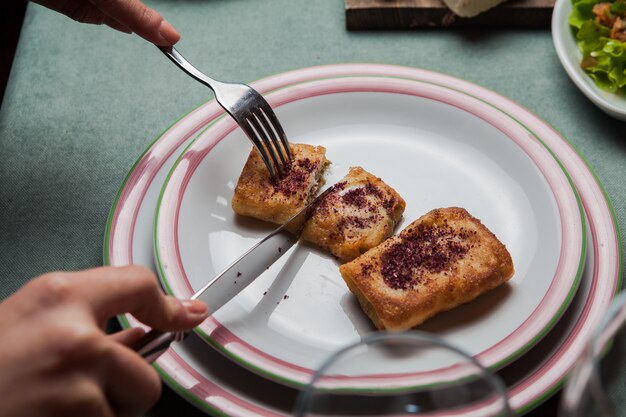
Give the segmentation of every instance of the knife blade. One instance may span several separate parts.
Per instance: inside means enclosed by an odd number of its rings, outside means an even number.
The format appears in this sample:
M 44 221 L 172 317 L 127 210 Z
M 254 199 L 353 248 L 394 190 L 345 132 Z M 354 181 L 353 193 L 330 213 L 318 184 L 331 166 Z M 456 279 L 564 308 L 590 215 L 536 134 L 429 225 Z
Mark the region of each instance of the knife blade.
M 216 276 L 202 288 L 192 295 L 191 299 L 199 299 L 207 304 L 210 316 L 243 290 L 272 265 L 298 241 L 301 230 L 297 230 L 295 234 L 288 230 L 293 230 L 297 223 L 306 219 L 304 215 L 309 206 L 302 211 L 256 244 Z
M 337 183 L 326 188 L 305 207 L 238 258 L 198 291 L 192 295 L 190 299 L 200 299 L 208 305 L 209 315 L 211 315 L 242 291 L 282 256 L 298 241 L 305 222 L 312 213 L 318 203 L 337 187 Z M 152 329 L 140 338 L 132 347 L 149 362 L 156 360 L 169 346 L 172 342 L 184 339 L 190 332 L 164 332 Z

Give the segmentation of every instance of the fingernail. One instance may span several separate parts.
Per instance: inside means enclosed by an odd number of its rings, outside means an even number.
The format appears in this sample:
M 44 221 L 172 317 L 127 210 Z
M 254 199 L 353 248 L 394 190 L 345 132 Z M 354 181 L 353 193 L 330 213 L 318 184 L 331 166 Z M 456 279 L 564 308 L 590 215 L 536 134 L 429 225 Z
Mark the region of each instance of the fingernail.
M 172 45 L 176 43 L 180 38 L 180 34 L 165 20 L 163 20 L 160 25 L 159 32 L 160 37 L 163 39 L 164 43 L 168 45 Z
M 182 300 L 182 305 L 187 311 L 189 313 L 196 316 L 204 316 L 208 314 L 208 308 L 206 304 L 201 301 L 197 300 Z

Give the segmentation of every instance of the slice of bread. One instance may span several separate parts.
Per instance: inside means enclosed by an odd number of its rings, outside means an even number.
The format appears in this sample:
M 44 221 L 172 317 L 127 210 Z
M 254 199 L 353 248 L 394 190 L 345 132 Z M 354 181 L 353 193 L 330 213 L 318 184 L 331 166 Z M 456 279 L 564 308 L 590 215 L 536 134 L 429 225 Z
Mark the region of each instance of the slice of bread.
M 267 169 L 257 150 L 253 148 L 243 169 L 235 189 L 231 204 L 234 211 L 241 215 L 255 218 L 279 224 L 283 224 L 308 204 L 314 197 L 319 187 L 323 182 L 322 174 L 329 162 L 325 156 L 326 149 L 321 146 L 313 146 L 306 144 L 290 144 L 294 162 L 287 176 L 276 183 L 273 182 Z
M 340 266 L 340 273 L 350 289 L 357 297 L 363 309 L 377 328 L 398 331 L 413 328 L 436 314 L 471 301 L 483 293 L 493 289 L 506 282 L 513 276 L 514 268 L 511 257 L 505 246 L 477 219 L 473 217 L 463 208 L 453 208 L 434 209 L 412 223 L 398 235 L 391 238 L 351 262 Z
M 342 181 L 335 185 L 333 190 L 316 205 L 302 232 L 302 238 L 317 245 L 343 260 L 349 261 L 381 243 L 391 235 L 405 208 L 405 202 L 397 192 L 379 178 L 367 172 L 360 167 L 353 167 Z

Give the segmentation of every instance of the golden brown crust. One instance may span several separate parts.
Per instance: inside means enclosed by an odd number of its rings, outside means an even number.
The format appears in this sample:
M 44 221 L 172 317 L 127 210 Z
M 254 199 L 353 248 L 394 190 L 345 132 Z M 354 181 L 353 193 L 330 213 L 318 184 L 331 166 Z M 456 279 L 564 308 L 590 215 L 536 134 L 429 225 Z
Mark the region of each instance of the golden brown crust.
M 405 208 L 405 202 L 397 192 L 379 178 L 369 173 L 360 167 L 352 167 L 348 174 L 329 195 L 317 205 L 312 215 L 305 225 L 302 234 L 302 238 L 317 245 L 343 260 L 351 260 L 379 244 L 391 235 Z
M 433 210 L 412 223 L 397 236 L 392 237 L 360 257 L 340 267 L 340 271 L 349 288 L 357 297 L 365 312 L 379 329 L 404 330 L 415 327 L 434 315 L 471 301 L 481 294 L 503 284 L 513 276 L 514 268 L 511 257 L 505 246 L 477 219 L 473 217 L 464 209 L 455 207 Z M 434 255 L 427 249 L 428 245 L 449 252 Z M 404 268 L 395 262 L 408 254 Z
M 238 180 L 231 203 L 234 211 L 238 214 L 280 224 L 285 222 L 308 204 L 323 181 L 322 176 L 323 171 L 329 163 L 325 156 L 325 148 L 321 146 L 313 146 L 305 144 L 290 144 L 294 160 L 290 173 L 278 183 L 274 184 L 257 150 L 253 148 Z

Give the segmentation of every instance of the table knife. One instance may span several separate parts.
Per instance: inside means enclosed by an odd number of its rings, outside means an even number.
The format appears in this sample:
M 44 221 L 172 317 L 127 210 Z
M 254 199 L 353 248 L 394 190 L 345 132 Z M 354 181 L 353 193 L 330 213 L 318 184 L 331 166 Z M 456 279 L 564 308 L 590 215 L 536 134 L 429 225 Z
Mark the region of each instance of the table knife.
M 298 240 L 306 219 L 310 216 L 318 202 L 336 187 L 330 185 L 303 209 L 246 252 L 193 295 L 190 299 L 199 299 L 205 302 L 211 315 L 242 291 L 273 264 L 293 246 Z M 169 346 L 172 342 L 183 340 L 190 332 L 165 332 L 153 329 L 140 338 L 132 347 L 136 351 L 149 362 L 155 361 Z

